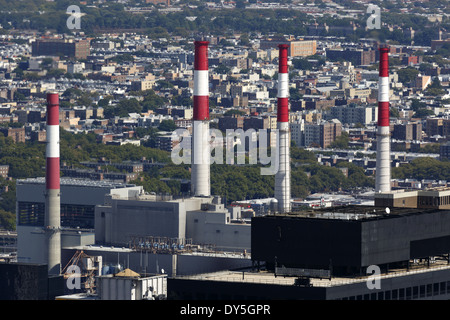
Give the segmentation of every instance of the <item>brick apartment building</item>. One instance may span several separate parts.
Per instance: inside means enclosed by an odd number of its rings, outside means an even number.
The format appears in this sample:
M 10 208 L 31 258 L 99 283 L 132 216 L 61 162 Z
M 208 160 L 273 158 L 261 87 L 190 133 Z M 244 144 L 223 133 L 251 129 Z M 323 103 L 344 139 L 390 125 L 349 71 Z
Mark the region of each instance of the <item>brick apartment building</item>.
M 78 59 L 86 59 L 90 52 L 90 40 L 60 39 L 38 39 L 32 43 L 32 56 L 48 56 L 61 55 L 69 57 L 74 57 Z
M 279 44 L 285 44 L 289 45 L 288 52 L 289 56 L 294 57 L 304 57 L 316 54 L 317 44 L 315 40 L 300 40 L 286 39 L 282 39 L 270 38 L 272 39 L 261 40 L 260 45 L 260 49 L 265 50 L 275 48 L 277 48 Z
M 335 61 L 342 60 L 347 61 L 351 61 L 355 66 L 362 65 L 369 65 L 376 62 L 376 51 L 372 49 L 365 50 L 359 49 L 355 50 L 347 49 L 329 49 L 325 51 L 327 56 L 330 60 Z
M 335 119 L 327 122 L 325 120 L 318 124 L 310 123 L 305 123 L 304 130 L 304 145 L 308 147 L 311 146 L 319 146 L 322 148 L 326 148 L 331 145 L 332 141 L 333 143 L 337 137 L 341 136 L 342 130 L 342 125 L 339 120 Z
M 1 133 L 6 137 L 10 137 L 13 139 L 14 143 L 21 142 L 25 143 L 25 136 L 26 136 L 25 132 L 25 128 L 0 128 L 0 133 Z

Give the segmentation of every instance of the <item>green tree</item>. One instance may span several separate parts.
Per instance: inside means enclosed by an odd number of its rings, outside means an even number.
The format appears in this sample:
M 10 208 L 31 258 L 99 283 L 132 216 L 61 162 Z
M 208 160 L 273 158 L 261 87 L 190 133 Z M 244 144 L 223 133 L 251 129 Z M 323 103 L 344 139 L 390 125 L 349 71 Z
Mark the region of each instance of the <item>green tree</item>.
M 25 95 L 21 93 L 16 91 L 15 93 L 14 91 L 14 100 L 17 101 L 24 101 L 26 99 Z
M 128 117 L 130 113 L 141 113 L 142 111 L 142 107 L 135 97 L 130 99 L 123 99 L 119 101 L 116 105 L 109 105 L 104 107 L 104 116 L 108 119 L 116 116 L 121 117 Z
M 142 108 L 142 112 L 145 112 L 149 110 L 154 110 L 167 104 L 168 103 L 168 99 L 164 97 L 159 96 L 155 91 L 150 89 L 151 90 L 141 91 L 137 92 L 136 94 L 140 96 L 143 96 L 144 100 L 141 103 Z
M 303 96 L 299 91 L 298 89 L 294 88 L 290 87 L 292 88 L 289 88 L 289 95 L 291 100 L 300 100 L 304 97 Z
M 216 73 L 221 74 L 227 74 L 232 70 L 229 67 L 223 64 L 219 64 L 214 70 Z
M 423 119 L 428 117 L 429 116 L 434 115 L 434 112 L 431 110 L 425 108 L 417 110 L 414 114 L 413 117 L 417 118 L 421 118 Z
M 83 94 L 83 91 L 81 89 L 75 88 L 67 88 L 62 95 L 62 97 L 70 99 L 75 99 L 79 97 Z
M 172 120 L 162 120 L 158 127 L 158 130 L 162 131 L 166 131 L 170 132 L 174 131 L 177 127 L 174 121 Z
M 401 69 L 397 72 L 398 76 L 399 82 L 406 83 L 408 83 L 412 81 L 416 78 L 419 73 L 420 72 L 416 69 L 411 67 L 408 67 L 406 68 Z
M 116 57 L 111 58 L 111 60 L 116 62 L 120 64 L 122 63 L 129 62 L 134 62 L 134 58 L 132 54 L 126 53 L 122 54 L 121 54 L 114 56 Z
M 435 77 L 437 78 L 434 78 L 431 84 L 426 88 L 425 93 L 425 94 L 435 96 L 440 96 L 445 94 L 445 91 L 440 82 L 439 78 Z
M 417 158 L 410 162 L 402 165 L 396 168 L 392 168 L 392 177 L 398 179 L 416 179 L 447 180 L 450 175 L 450 161 L 440 161 L 436 159 L 427 157 L 421 157 Z
M 343 131 L 340 136 L 336 137 L 335 141 L 332 142 L 329 147 L 332 148 L 344 149 L 348 148 L 349 140 L 349 136 L 347 132 Z
M 172 104 L 176 106 L 183 106 L 188 107 L 193 105 L 193 101 L 191 97 L 186 95 L 174 95 L 171 100 Z
M 6 211 L 2 209 L 0 209 L 0 229 L 2 229 L 14 231 L 16 228 L 15 218 L 15 214 L 11 212 Z
M 227 110 L 224 114 L 224 116 L 231 116 L 236 115 L 241 116 L 246 114 L 245 111 L 233 109 L 229 110 Z
M 251 45 L 249 37 L 247 33 L 244 33 L 243 35 L 242 33 L 239 39 L 240 40 L 239 44 L 243 46 L 249 46 Z
M 390 107 L 392 108 L 389 108 L 391 118 L 392 117 L 398 118 L 399 116 L 399 112 L 398 108 L 394 107 Z
M 423 109 L 427 107 L 427 104 L 423 102 L 421 102 L 417 99 L 412 99 L 411 102 L 411 109 L 414 111 L 418 111 L 419 109 Z

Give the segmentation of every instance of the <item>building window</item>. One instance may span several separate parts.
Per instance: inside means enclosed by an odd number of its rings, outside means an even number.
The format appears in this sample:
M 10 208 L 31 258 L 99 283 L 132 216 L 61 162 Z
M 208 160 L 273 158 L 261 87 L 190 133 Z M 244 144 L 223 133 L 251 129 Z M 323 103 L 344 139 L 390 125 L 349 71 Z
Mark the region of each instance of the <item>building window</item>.
M 398 289 L 394 289 L 396 290 L 392 290 L 392 300 L 397 300 L 398 298 Z
M 18 225 L 40 226 L 44 226 L 45 214 L 45 204 L 43 203 L 22 202 L 18 202 L 17 211 L 18 209 Z
M 426 287 L 426 296 L 428 297 L 432 296 L 432 284 L 428 284 Z
M 439 283 L 434 283 L 433 286 L 433 295 L 439 295 Z
M 420 298 L 422 298 L 426 296 L 426 289 L 425 285 L 421 285 L 420 288 Z
M 419 288 L 420 287 L 416 286 L 414 287 L 413 288 L 413 295 L 412 297 L 413 299 L 417 299 L 419 296 Z
M 446 294 L 446 284 L 445 282 L 441 282 L 440 285 L 440 294 Z
M 399 300 L 404 300 L 405 298 L 405 288 L 400 288 L 399 291 Z
M 410 300 L 411 298 L 411 288 L 409 287 L 410 288 L 406 288 L 406 300 Z

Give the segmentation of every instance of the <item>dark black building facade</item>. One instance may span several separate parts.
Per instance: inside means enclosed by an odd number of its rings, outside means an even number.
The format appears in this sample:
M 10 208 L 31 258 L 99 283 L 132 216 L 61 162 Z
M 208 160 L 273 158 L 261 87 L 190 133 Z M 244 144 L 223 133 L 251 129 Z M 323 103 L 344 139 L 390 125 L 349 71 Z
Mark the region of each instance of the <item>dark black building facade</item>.
M 251 244 L 252 260 L 264 262 L 269 266 L 282 265 L 289 267 L 301 267 L 313 269 L 331 269 L 333 273 L 344 274 L 358 273 L 361 269 L 371 265 L 377 265 L 385 267 L 408 264 L 411 259 L 427 259 L 432 256 L 449 254 L 450 250 L 450 210 L 393 208 L 390 213 L 385 213 L 385 208 L 367 207 L 349 207 L 343 208 L 317 210 L 314 214 L 265 216 L 252 218 Z

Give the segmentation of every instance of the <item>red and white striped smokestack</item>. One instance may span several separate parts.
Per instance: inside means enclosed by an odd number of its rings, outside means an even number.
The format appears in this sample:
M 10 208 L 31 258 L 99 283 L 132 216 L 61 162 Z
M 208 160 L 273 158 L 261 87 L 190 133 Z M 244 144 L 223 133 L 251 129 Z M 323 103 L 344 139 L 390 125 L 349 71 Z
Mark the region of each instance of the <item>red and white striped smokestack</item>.
M 56 93 L 47 93 L 47 126 L 46 130 L 47 137 L 46 160 L 46 179 L 45 228 L 47 235 L 47 241 L 48 272 L 52 275 L 59 275 L 61 271 L 61 247 L 60 224 L 60 154 L 59 131 L 59 95 Z
M 194 108 L 193 121 L 192 144 L 191 188 L 192 191 L 195 196 L 210 196 L 210 148 L 208 139 L 209 129 L 209 87 L 208 64 L 208 41 L 195 41 L 194 80 L 194 93 L 193 102 Z
M 380 55 L 379 68 L 378 101 L 378 116 L 377 139 L 377 154 L 376 181 L 375 192 L 391 192 L 391 187 L 390 183 L 391 177 L 390 148 L 389 106 L 389 51 L 389 47 L 383 46 L 379 48 Z
M 279 59 L 278 82 L 277 109 L 277 126 L 279 138 L 279 146 L 278 150 L 279 160 L 279 168 L 275 176 L 275 197 L 278 203 L 278 211 L 282 213 L 289 212 L 291 211 L 291 199 L 290 176 L 290 148 L 289 125 L 289 93 L 288 54 L 288 50 L 289 46 L 286 44 L 279 45 Z

